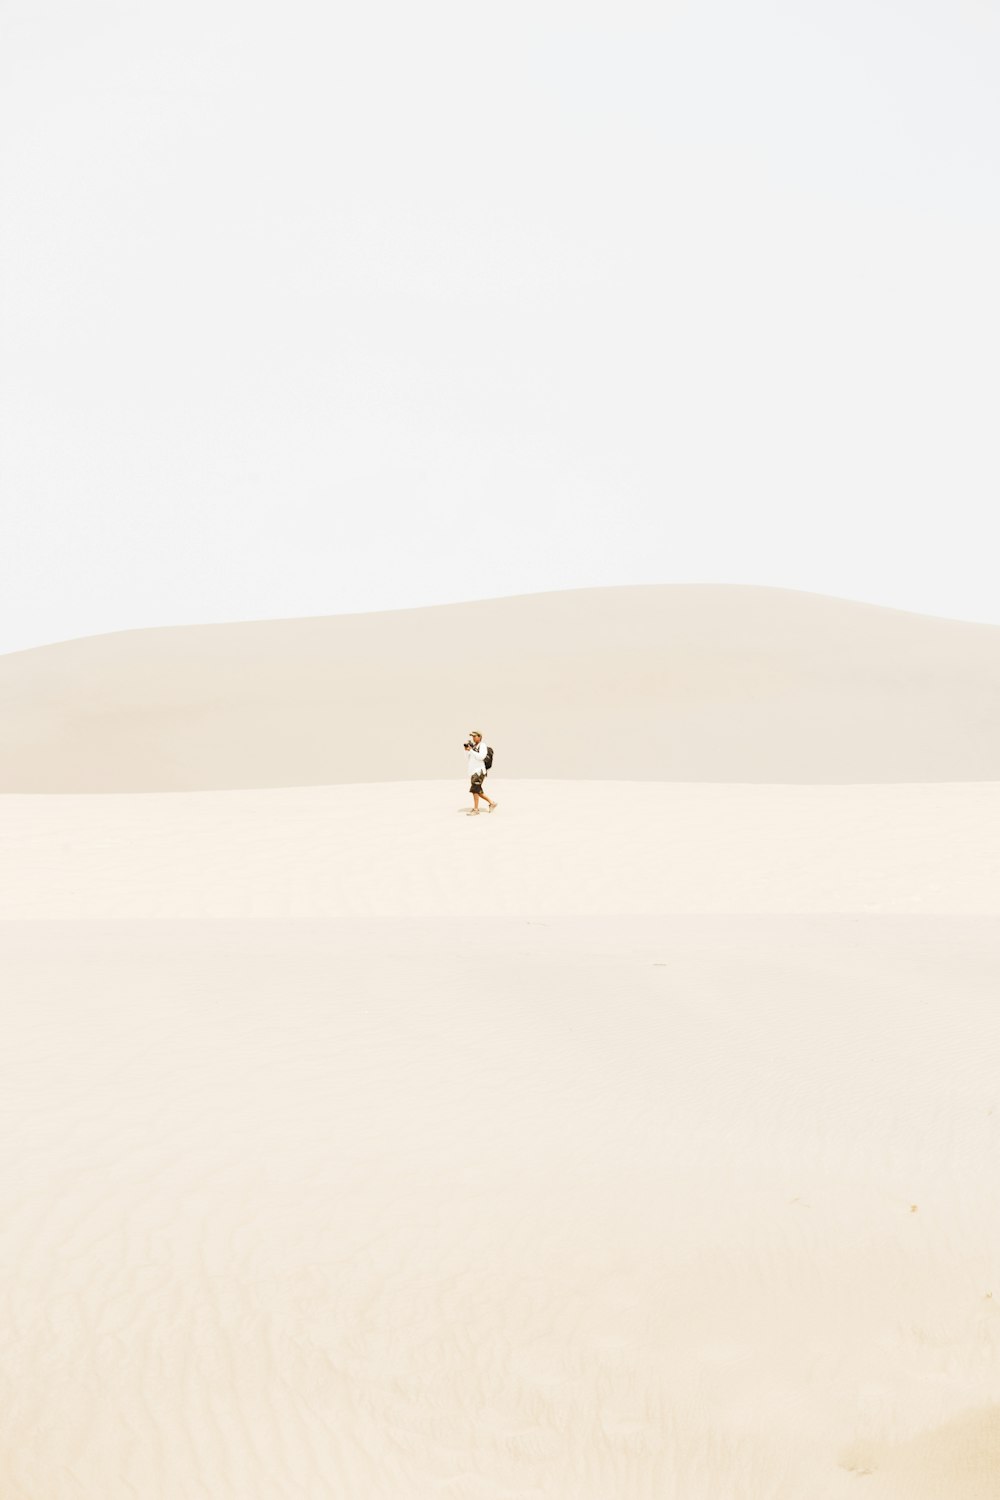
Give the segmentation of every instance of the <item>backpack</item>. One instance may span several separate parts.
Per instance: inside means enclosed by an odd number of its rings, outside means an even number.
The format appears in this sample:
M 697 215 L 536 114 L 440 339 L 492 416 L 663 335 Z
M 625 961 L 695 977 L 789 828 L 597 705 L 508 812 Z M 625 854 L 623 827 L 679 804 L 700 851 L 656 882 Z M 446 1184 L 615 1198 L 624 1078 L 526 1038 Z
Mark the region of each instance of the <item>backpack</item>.
M 485 770 L 489 770 L 492 766 L 493 762 L 493 748 L 487 745 L 483 764 Z

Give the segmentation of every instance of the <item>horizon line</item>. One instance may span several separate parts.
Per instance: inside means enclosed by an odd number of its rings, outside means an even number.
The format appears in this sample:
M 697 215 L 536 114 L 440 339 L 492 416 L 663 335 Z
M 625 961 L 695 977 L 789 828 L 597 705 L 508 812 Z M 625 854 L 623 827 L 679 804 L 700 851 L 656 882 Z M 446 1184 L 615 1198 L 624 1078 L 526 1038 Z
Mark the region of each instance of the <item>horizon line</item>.
M 465 598 L 418 605 L 403 605 L 371 609 L 332 610 L 316 613 L 268 615 L 120 627 L 112 630 L 89 632 L 76 636 L 61 637 L 0 652 L 0 659 L 116 636 L 168 631 L 221 629 L 244 625 L 288 624 L 314 620 L 343 619 L 442 610 L 574 594 L 659 590 L 721 590 L 790 595 L 953 625 L 1000 631 L 1000 623 L 932 613 L 875 602 L 871 600 L 782 585 L 701 580 L 677 582 L 650 582 L 585 585 Z

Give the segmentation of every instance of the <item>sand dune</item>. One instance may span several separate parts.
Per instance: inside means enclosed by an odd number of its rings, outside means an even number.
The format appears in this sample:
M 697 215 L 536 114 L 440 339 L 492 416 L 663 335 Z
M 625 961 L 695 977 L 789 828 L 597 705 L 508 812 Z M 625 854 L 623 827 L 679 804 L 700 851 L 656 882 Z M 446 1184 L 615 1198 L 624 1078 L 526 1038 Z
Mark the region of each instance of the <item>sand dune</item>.
M 951 622 L 787 591 L 749 588 L 679 586 L 586 590 L 381 614 L 125 632 L 0 656 L 0 790 L 40 792 L 179 790 L 436 779 L 453 774 L 465 730 L 481 726 L 499 748 L 504 775 L 524 778 L 768 782 L 982 781 L 997 778 L 1000 761 L 1000 628 Z
M 0 1492 L 5 1500 L 612 1500 L 996 1500 L 1000 1425 L 1000 1017 L 999 632 L 764 590 L 639 589 L 565 595 L 383 616 L 123 634 L 0 659 L 5 731 L 0 767 L 0 1250 L 5 1292 L 0 1345 Z M 458 740 L 473 718 L 502 749 L 491 783 L 499 812 L 471 820 Z

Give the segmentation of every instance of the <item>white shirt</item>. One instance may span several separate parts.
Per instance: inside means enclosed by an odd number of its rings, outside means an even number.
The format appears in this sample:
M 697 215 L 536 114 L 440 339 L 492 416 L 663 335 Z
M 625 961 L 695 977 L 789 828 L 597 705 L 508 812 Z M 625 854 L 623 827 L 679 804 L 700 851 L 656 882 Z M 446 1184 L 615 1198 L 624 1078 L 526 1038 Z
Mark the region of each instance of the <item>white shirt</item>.
M 470 748 L 468 752 L 468 765 L 471 774 L 478 774 L 484 771 L 484 763 L 487 747 L 485 740 L 481 738 L 477 747 L 470 742 Z

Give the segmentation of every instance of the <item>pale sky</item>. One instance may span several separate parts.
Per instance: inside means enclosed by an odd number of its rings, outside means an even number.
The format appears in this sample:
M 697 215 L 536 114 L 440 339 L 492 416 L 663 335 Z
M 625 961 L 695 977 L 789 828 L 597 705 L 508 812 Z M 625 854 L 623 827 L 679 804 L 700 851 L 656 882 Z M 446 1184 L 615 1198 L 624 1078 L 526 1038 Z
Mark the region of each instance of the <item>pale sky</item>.
M 5 0 L 2 23 L 0 651 L 137 626 L 380 609 L 581 586 L 665 582 L 754 583 L 815 591 L 923 612 L 1000 623 L 995 521 L 1000 491 L 1000 5 L 994 0 L 696 0 L 675 4 L 380 4 L 239 0 Z

